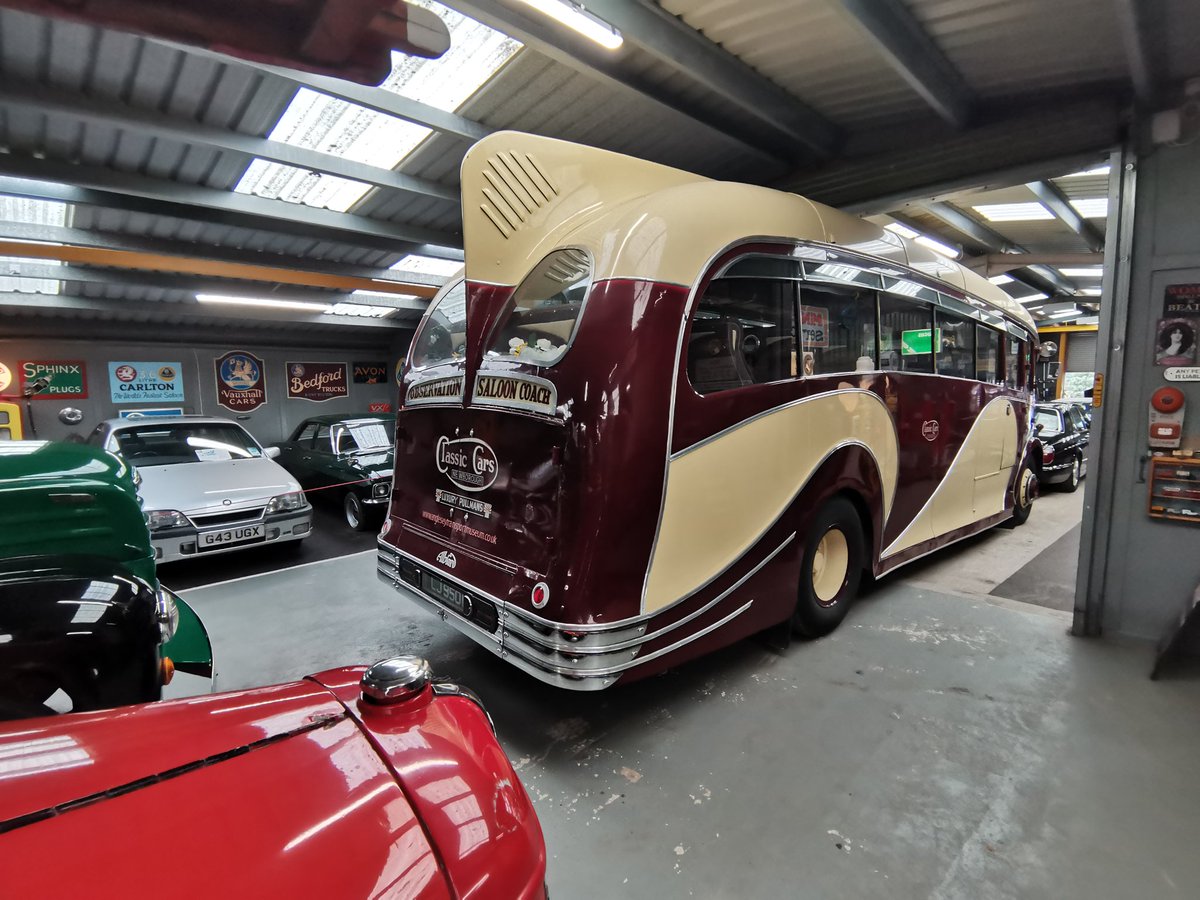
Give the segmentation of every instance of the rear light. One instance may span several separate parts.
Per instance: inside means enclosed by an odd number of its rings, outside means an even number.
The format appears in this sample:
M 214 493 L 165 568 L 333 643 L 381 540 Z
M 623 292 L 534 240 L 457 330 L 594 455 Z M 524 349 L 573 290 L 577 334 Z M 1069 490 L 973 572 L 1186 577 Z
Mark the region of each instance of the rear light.
M 1053 462 L 1055 454 L 1054 448 L 1048 445 L 1044 445 L 1042 451 L 1042 460 L 1044 464 L 1047 464 Z
M 550 595 L 550 590 L 548 586 L 545 582 L 539 582 L 533 588 L 531 594 L 531 602 L 534 607 L 540 609 L 546 606 L 549 601 Z

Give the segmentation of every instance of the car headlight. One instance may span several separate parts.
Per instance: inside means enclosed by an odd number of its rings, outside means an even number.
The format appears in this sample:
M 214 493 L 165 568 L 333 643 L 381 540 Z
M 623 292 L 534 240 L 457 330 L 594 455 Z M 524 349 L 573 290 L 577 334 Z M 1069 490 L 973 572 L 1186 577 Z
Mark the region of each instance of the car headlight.
M 175 510 L 151 510 L 144 513 L 147 524 L 151 532 L 176 527 L 187 527 L 192 524 L 183 513 Z
M 306 505 L 303 492 L 292 492 L 273 497 L 269 502 L 266 509 L 267 513 L 271 513 L 301 509 Z
M 174 595 L 165 589 L 160 588 L 157 594 L 156 615 L 160 630 L 160 642 L 164 643 L 173 637 L 178 627 L 179 619 L 179 611 Z
M 375 482 L 372 486 L 372 496 L 376 499 L 384 499 L 389 496 L 391 488 L 391 479 L 386 479 Z

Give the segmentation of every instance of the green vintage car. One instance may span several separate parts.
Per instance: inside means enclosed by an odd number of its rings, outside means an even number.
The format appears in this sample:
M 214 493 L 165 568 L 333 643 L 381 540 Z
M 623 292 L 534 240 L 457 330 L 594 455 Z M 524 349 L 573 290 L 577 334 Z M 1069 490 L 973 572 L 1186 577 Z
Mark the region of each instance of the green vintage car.
M 364 414 L 360 415 L 319 415 L 304 420 L 294 431 L 290 439 L 279 444 L 280 454 L 276 461 L 296 478 L 314 501 L 327 500 L 341 503 L 347 523 L 354 529 L 361 531 L 378 525 L 386 511 L 390 495 L 394 460 L 395 414 Z
M 0 442 L 0 717 L 80 710 L 158 699 L 176 671 L 212 686 L 213 668 L 211 645 L 203 625 L 188 604 L 158 583 L 153 549 L 137 489 L 135 471 L 111 453 L 81 444 L 34 441 Z M 62 695 L 65 706 L 56 706 L 53 698 Z

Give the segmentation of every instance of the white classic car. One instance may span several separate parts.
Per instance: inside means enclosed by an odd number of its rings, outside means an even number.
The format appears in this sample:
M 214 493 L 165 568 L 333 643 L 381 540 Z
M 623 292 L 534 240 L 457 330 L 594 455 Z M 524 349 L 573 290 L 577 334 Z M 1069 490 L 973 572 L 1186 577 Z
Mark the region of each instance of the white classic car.
M 87 441 L 117 454 L 136 469 L 145 512 L 159 563 L 261 545 L 300 540 L 310 535 L 312 527 L 312 509 L 296 480 L 274 461 L 279 449 L 262 447 L 241 425 L 229 419 L 200 416 L 174 416 L 151 418 L 106 420 L 98 425 Z

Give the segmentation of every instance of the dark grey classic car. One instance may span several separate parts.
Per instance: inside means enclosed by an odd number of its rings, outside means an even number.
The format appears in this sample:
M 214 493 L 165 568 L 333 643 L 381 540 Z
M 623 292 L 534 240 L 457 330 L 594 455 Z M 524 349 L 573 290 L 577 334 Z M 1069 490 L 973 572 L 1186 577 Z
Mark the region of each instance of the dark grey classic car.
M 321 415 L 306 419 L 295 430 L 289 440 L 281 443 L 278 462 L 295 477 L 314 500 L 330 499 L 341 502 L 347 523 L 356 530 L 364 530 L 378 524 L 386 510 L 391 490 L 394 449 L 395 414 L 371 414 L 358 416 Z
M 1086 473 L 1086 449 L 1090 439 L 1088 421 L 1077 404 L 1069 403 L 1038 404 L 1034 410 L 1034 426 L 1036 439 L 1041 443 L 1040 465 L 1036 470 L 1039 483 L 1045 485 L 1056 485 L 1066 492 L 1074 492 Z M 1039 455 L 1033 454 L 1035 462 L 1039 460 Z

